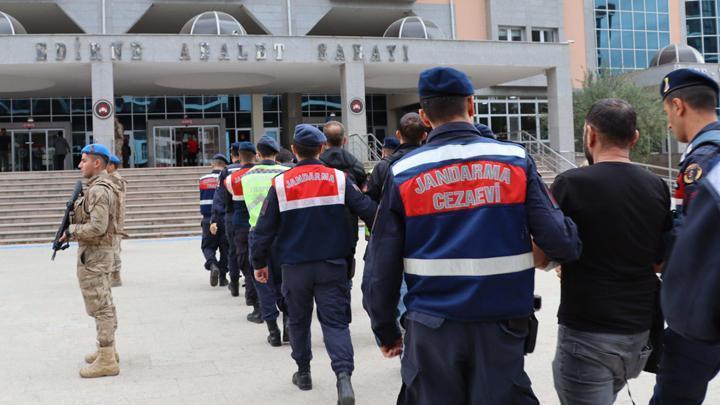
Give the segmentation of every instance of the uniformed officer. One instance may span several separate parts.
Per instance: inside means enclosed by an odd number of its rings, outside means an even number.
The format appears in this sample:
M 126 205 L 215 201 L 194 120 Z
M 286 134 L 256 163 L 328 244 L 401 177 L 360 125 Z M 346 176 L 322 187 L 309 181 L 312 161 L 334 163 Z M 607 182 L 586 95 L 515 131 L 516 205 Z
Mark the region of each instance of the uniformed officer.
M 124 231 L 124 224 L 126 208 L 126 199 L 127 181 L 119 174 L 118 169 L 122 163 L 116 155 L 111 155 L 109 163 L 107 167 L 107 171 L 113 181 L 115 181 L 120 191 L 118 203 L 119 211 L 119 215 L 117 219 L 117 228 L 113 243 L 114 259 L 113 271 L 110 275 L 110 279 L 111 287 L 117 287 L 122 286 L 121 271 L 122 266 L 121 255 L 121 241 L 123 237 L 128 235 Z
M 228 271 L 232 274 L 237 274 L 237 257 L 234 246 L 232 242 L 234 238 L 234 229 L 231 225 L 233 208 L 232 203 L 227 204 L 227 200 L 230 198 L 225 185 L 225 180 L 229 174 L 237 170 L 241 167 L 239 153 L 240 142 L 236 142 L 231 145 L 230 150 L 231 164 L 222 170 L 218 177 L 218 186 L 213 197 L 210 231 L 212 235 L 219 234 L 224 234 L 228 243 Z M 226 274 L 221 270 L 219 277 L 219 282 L 220 286 L 228 286 L 232 296 L 239 296 L 239 282 L 234 284 L 227 281 Z
M 395 162 L 389 173 L 371 238 L 366 272 L 371 273 L 363 286 L 364 302 L 382 352 L 387 357 L 398 356 L 403 350 L 403 342 L 395 316 L 403 273 L 409 289 L 405 299 L 407 312 L 403 319 L 406 331 L 401 373 L 404 386 L 398 402 L 410 404 L 538 404 L 529 379 L 523 370 L 524 350 L 533 308 L 534 263 L 533 258 L 533 240 L 551 258 L 560 262 L 577 259 L 581 249 L 575 224 L 554 205 L 533 161 L 521 146 L 480 136 L 472 121 L 474 113 L 473 86 L 465 73 L 446 67 L 437 67 L 422 72 L 419 79 L 420 115 L 425 125 L 433 128 L 428 143 Z
M 241 179 L 254 165 L 256 150 L 255 146 L 249 142 L 239 142 L 239 168 L 228 175 L 224 182 L 227 193 L 226 206 L 232 207 L 232 214 L 228 229 L 232 229 L 233 239 L 229 241 L 234 246 L 237 266 L 231 269 L 231 285 L 237 285 L 241 273 L 245 278 L 245 290 L 246 300 L 251 296 L 253 311 L 247 316 L 247 320 L 254 323 L 263 323 L 257 294 L 254 283 L 250 261 L 248 240 L 250 227 L 248 210 L 245 202 Z
M 97 336 L 97 351 L 84 358 L 91 363 L 80 370 L 80 375 L 85 378 L 119 375 L 118 357 L 115 348 L 115 333 L 117 326 L 117 318 L 112 296 L 109 277 L 113 269 L 113 242 L 117 227 L 119 187 L 108 175 L 106 170 L 110 157 L 110 152 L 104 145 L 92 144 L 84 147 L 81 151 L 82 155 L 79 166 L 84 178 L 88 179 L 87 188 L 84 195 L 75 202 L 71 224 L 66 234 L 61 238 L 61 242 L 72 239 L 77 240 L 79 245 L 78 251 L 77 274 L 87 313 L 95 319 Z
M 353 247 L 351 227 L 346 218 L 346 207 L 368 224 L 372 222 L 376 204 L 361 193 L 342 171 L 324 166 L 318 158 L 326 139 L 322 132 L 310 125 L 302 124 L 296 127 L 292 146 L 293 152 L 300 160 L 297 166 L 275 177 L 255 228 L 252 247 L 255 276 L 258 281 L 265 282 L 269 279 L 268 260 L 273 243 L 277 242 L 278 260 L 282 269 L 282 290 L 289 313 L 289 324 L 292 355 L 299 368 L 291 380 L 302 390 L 311 390 L 310 362 L 312 358 L 310 328 L 313 310 L 313 298 L 317 304 L 317 311 L 332 368 L 337 375 L 338 403 L 343 405 L 354 404 L 354 397 L 350 377 L 354 369 L 353 350 L 349 328 L 351 318 L 348 257 Z
M 272 137 L 265 135 L 259 141 L 257 145 L 257 155 L 259 162 L 242 177 L 242 187 L 247 208 L 249 212 L 249 222 L 251 227 L 249 237 L 250 246 L 254 239 L 254 230 L 264 201 L 272 184 L 273 178 L 289 169 L 288 167 L 276 163 L 275 159 L 280 150 L 278 142 Z M 255 282 L 256 289 L 261 307 L 262 318 L 268 327 L 269 334 L 267 341 L 271 346 L 278 347 L 282 345 L 282 341 L 290 342 L 287 327 L 288 318 L 281 292 L 281 285 L 282 279 L 279 266 L 274 262 L 274 252 L 268 258 L 268 279 L 265 283 Z M 280 311 L 283 312 L 283 333 L 282 337 L 276 321 Z
M 716 164 L 720 157 L 720 123 L 717 118 L 718 85 L 712 77 L 692 69 L 679 69 L 667 74 L 660 86 L 664 109 L 668 117 L 668 125 L 679 141 L 689 144 L 680 162 L 680 170 L 675 191 L 676 238 L 667 266 L 663 273 L 662 306 L 667 325 L 664 335 L 663 349 L 652 404 L 699 404 L 703 402 L 709 381 L 720 371 L 720 333 L 717 320 L 720 315 L 718 311 L 718 244 L 720 236 L 718 232 L 717 189 L 720 177 Z
M 200 209 L 202 216 L 201 224 L 202 232 L 201 249 L 205 258 L 205 269 L 210 271 L 210 282 L 211 286 L 217 286 L 220 274 L 227 274 L 228 252 L 228 241 L 225 232 L 217 232 L 214 234 L 210 232 L 213 198 L 218 185 L 218 179 L 221 172 L 229 163 L 224 154 L 217 154 L 213 157 L 211 173 L 204 175 L 199 179 Z M 216 254 L 219 249 L 220 260 L 218 260 Z
M 395 137 L 391 136 L 387 136 L 384 140 L 382 150 L 382 159 L 387 158 L 394 153 L 396 149 L 400 146 L 400 141 Z

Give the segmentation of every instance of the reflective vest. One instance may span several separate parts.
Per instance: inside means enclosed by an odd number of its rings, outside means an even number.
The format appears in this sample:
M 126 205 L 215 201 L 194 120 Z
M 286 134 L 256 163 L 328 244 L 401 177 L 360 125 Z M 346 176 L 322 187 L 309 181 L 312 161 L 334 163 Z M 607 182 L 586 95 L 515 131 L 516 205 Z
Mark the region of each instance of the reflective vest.
M 219 171 L 213 171 L 215 172 L 202 176 L 199 181 L 200 201 L 200 210 L 203 217 L 211 217 L 212 211 L 213 197 L 219 183 L 218 176 L 219 178 Z
M 288 170 L 288 167 L 272 163 L 274 164 L 260 164 L 255 166 L 242 176 L 242 187 L 245 199 L 245 203 L 249 213 L 249 222 L 251 227 L 255 226 L 259 217 L 262 206 L 273 183 L 273 178 L 279 174 Z
M 233 201 L 233 213 L 232 222 L 235 227 L 249 228 L 249 216 L 245 202 L 241 178 L 252 168 L 246 167 L 234 171 L 225 178 L 225 186 Z
M 479 137 L 450 138 L 418 148 L 392 166 L 394 183 L 405 212 L 405 243 L 404 268 L 408 291 L 405 302 L 409 310 L 461 321 L 476 321 L 518 318 L 531 315 L 534 284 L 534 267 L 531 241 L 525 208 L 528 162 L 525 149 L 521 146 Z

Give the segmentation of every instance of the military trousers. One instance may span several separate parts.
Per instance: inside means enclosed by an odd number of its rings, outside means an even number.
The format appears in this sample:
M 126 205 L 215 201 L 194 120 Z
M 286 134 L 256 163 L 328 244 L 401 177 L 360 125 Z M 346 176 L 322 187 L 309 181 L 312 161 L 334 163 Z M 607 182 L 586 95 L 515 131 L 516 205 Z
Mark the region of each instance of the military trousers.
M 251 278 L 254 283 L 260 306 L 263 321 L 268 321 L 277 320 L 280 312 L 286 313 L 286 308 L 281 290 L 282 277 L 279 269 L 275 262 L 272 253 L 268 260 L 268 279 L 267 283 L 259 283 L 252 276 Z M 252 229 L 249 235 L 250 247 L 253 243 L 254 233 Z M 249 255 L 252 257 L 252 250 Z
M 201 247 L 205 260 L 205 268 L 209 271 L 214 263 L 220 270 L 224 275 L 227 271 L 228 255 L 228 250 L 229 248 L 224 226 L 219 225 L 218 231 L 214 236 L 210 231 L 210 218 L 203 218 L 201 223 L 202 231 Z M 219 259 L 218 261 L 217 254 L 219 250 Z
M 122 249 L 121 247 L 122 235 L 115 235 L 113 238 L 113 264 L 112 273 L 119 273 L 122 267 L 121 251 Z
M 112 246 L 103 247 L 81 245 L 78 250 L 77 269 L 77 275 L 87 314 L 95 319 L 98 344 L 102 347 L 108 347 L 113 345 L 117 322 L 116 310 L 113 301 L 109 278 L 109 274 L 113 271 L 114 254 Z
M 312 359 L 311 340 L 311 324 L 314 306 L 313 301 L 317 304 L 317 315 L 320 323 L 326 349 L 331 361 L 331 367 L 336 374 L 343 372 L 350 373 L 354 370 L 354 354 L 349 327 L 351 319 L 350 296 L 350 289 L 348 281 L 348 264 L 345 258 L 324 261 L 282 265 L 282 292 L 287 306 L 292 357 L 301 369 L 308 367 Z
M 419 405 L 456 404 L 491 405 L 504 404 L 522 405 L 539 403 L 532 390 L 530 379 L 524 371 L 524 346 L 528 328 L 517 328 L 509 321 L 483 322 L 461 322 L 432 317 L 410 311 L 405 317 L 404 322 L 406 331 L 404 351 L 401 363 L 402 388 L 397 404 Z
M 231 281 L 239 280 L 240 272 L 245 278 L 245 297 L 247 305 L 258 305 L 258 295 L 255 287 L 254 278 L 254 273 L 251 267 L 250 261 L 249 240 L 249 228 L 242 228 L 236 227 L 233 232 L 234 242 L 234 246 L 236 257 L 236 266 L 230 273 Z

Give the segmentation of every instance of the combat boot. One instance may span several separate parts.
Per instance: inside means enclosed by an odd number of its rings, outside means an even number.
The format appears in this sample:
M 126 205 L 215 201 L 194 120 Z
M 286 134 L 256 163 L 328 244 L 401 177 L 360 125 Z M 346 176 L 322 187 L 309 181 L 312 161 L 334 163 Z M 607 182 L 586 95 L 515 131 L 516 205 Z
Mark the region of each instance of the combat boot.
M 221 287 L 228 286 L 228 281 L 225 274 L 220 274 L 219 277 L 219 284 Z
M 97 358 L 98 357 L 98 353 L 99 345 L 98 345 L 95 352 L 91 353 L 85 355 L 85 362 L 89 364 L 93 363 Z M 115 351 L 115 347 L 113 344 L 113 349 L 115 352 L 115 358 L 118 363 L 119 363 L 119 356 L 116 350 Z
M 258 304 L 253 304 L 253 312 L 247 315 L 247 320 L 253 323 L 255 323 L 259 324 L 263 323 L 262 316 L 260 308 Z
M 337 376 L 338 405 L 355 405 L 355 397 L 353 388 L 351 382 L 350 374 L 344 372 L 340 372 Z
M 283 314 L 283 328 L 282 341 L 285 343 L 289 343 L 290 341 L 289 327 L 288 323 L 289 319 L 287 314 Z
M 238 297 L 239 295 L 239 281 L 237 280 L 231 280 L 229 285 L 228 287 L 232 296 L 234 297 Z
M 213 263 L 213 264 L 210 265 L 210 285 L 215 288 L 218 284 L 219 278 L 219 269 L 217 265 Z
M 84 378 L 94 378 L 108 376 L 115 376 L 119 374 L 119 366 L 116 360 L 114 347 L 110 346 L 111 347 L 102 347 L 98 348 L 98 355 L 95 361 L 91 364 L 80 369 L 80 376 Z
M 121 276 L 119 271 L 115 271 L 111 273 L 110 279 L 111 287 L 113 288 L 122 286 L 122 281 Z
M 281 334 L 277 324 L 276 320 L 267 320 L 266 323 L 268 328 L 269 334 L 267 338 L 268 343 L 273 347 L 278 347 L 282 346 L 281 338 Z
M 312 389 L 312 379 L 309 369 L 305 371 L 298 371 L 293 374 L 292 380 L 293 384 L 297 386 L 301 391 L 307 391 Z

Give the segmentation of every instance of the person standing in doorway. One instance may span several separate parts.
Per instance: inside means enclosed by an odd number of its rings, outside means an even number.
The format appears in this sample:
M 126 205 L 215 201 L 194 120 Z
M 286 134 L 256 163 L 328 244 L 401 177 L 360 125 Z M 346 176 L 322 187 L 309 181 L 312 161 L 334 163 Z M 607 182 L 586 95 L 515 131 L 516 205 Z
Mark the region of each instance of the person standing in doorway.
M 5 128 L 0 128 L 0 171 L 10 171 L 11 166 L 10 163 L 10 153 L 11 137 L 7 133 Z
M 197 164 L 198 147 L 198 143 L 194 136 L 191 136 L 187 142 L 188 160 L 188 166 L 196 166 Z
M 58 132 L 55 137 L 53 141 L 54 151 L 53 159 L 54 163 L 53 170 L 64 170 L 64 166 L 65 158 L 67 154 L 70 149 L 70 146 L 66 139 L 62 135 L 62 133 Z
M 130 159 L 132 152 L 129 143 L 129 138 L 124 138 L 121 150 L 122 158 L 122 162 L 123 168 L 129 168 L 130 166 Z

